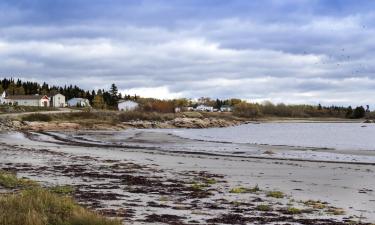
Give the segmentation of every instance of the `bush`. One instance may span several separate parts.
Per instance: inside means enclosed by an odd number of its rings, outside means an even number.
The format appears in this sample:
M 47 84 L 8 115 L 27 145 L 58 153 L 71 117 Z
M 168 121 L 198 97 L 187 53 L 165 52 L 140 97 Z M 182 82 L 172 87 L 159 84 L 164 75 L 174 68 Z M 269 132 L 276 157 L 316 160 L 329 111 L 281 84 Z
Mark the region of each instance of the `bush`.
M 46 114 L 34 113 L 35 114 L 30 114 L 22 117 L 22 121 L 36 121 L 49 122 L 53 119 L 52 118 L 51 116 Z
M 247 103 L 246 102 L 242 102 L 234 106 L 234 115 L 247 118 L 255 118 L 260 116 L 260 110 L 258 106 L 259 105 Z

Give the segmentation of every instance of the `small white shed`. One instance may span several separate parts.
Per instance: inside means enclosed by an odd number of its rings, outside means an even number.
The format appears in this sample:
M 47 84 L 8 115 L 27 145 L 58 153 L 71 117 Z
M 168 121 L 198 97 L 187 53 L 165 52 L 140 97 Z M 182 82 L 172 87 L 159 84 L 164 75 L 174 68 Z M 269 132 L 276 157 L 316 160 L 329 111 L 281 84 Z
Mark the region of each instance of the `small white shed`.
M 51 100 L 50 105 L 52 107 L 61 108 L 66 106 L 66 100 L 64 95 L 60 94 L 56 94 L 50 97 Z
M 118 109 L 121 111 L 131 111 L 136 110 L 139 106 L 139 104 L 138 103 L 133 101 L 128 100 L 126 101 L 122 101 L 118 103 Z

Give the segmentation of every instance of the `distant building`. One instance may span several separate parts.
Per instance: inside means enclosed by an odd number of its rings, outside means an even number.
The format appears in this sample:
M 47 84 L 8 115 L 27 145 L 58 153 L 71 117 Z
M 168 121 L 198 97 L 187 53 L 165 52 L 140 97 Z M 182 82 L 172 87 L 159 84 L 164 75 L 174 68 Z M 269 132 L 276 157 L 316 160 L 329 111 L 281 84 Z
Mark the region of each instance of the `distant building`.
M 71 107 L 91 107 L 89 100 L 84 98 L 73 98 L 67 101 L 67 105 Z
M 6 104 L 7 103 L 6 100 L 6 92 L 4 91 L 0 97 L 0 104 Z
M 121 111 L 131 111 L 136 110 L 139 106 L 140 105 L 136 102 L 128 100 L 124 101 L 120 101 L 118 104 L 118 109 Z
M 211 106 L 203 105 L 199 105 L 196 107 L 196 111 L 200 111 L 213 112 L 214 110 L 215 109 Z
M 222 107 L 221 105 L 220 111 L 223 112 L 232 112 L 233 111 L 233 107 L 228 105 L 223 105 Z
M 61 108 L 66 106 L 66 99 L 64 95 L 60 94 L 56 94 L 51 96 L 50 97 L 50 106 L 52 107 Z
M 49 107 L 50 105 L 50 100 L 48 96 L 44 95 L 12 95 L 14 96 L 9 96 L 5 97 L 5 101 L 7 104 L 23 106 L 27 106 L 44 107 Z
M 175 107 L 174 110 L 175 113 L 178 113 L 182 111 L 181 107 Z

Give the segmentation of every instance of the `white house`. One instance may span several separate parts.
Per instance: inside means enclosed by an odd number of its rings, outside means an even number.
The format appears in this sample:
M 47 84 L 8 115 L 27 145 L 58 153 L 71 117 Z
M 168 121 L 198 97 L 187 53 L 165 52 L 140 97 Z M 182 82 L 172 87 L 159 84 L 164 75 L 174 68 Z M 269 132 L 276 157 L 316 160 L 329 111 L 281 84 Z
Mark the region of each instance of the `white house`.
M 196 111 L 200 111 L 213 112 L 214 110 L 215 109 L 211 106 L 203 105 L 199 105 L 196 107 Z
M 67 105 L 71 107 L 77 107 L 75 106 L 82 107 L 91 107 L 91 106 L 88 99 L 82 98 L 73 98 L 67 101 Z
M 139 104 L 138 103 L 133 101 L 128 100 L 126 101 L 122 101 L 118 103 L 118 109 L 121 111 L 132 111 L 138 108 L 139 106 Z
M 220 111 L 223 112 L 232 112 L 233 110 L 232 106 L 227 105 L 223 105 L 222 107 L 221 105 Z
M 5 99 L 6 103 L 9 104 L 22 106 L 26 106 L 45 107 L 49 107 L 50 105 L 50 100 L 48 96 L 44 95 L 14 95 L 12 96 L 7 96 Z
M 52 107 L 61 108 L 66 106 L 66 99 L 64 95 L 60 94 L 56 94 L 51 96 L 50 97 L 50 106 Z
M 4 91 L 0 97 L 0 104 L 6 104 L 7 103 L 6 100 L 6 92 Z

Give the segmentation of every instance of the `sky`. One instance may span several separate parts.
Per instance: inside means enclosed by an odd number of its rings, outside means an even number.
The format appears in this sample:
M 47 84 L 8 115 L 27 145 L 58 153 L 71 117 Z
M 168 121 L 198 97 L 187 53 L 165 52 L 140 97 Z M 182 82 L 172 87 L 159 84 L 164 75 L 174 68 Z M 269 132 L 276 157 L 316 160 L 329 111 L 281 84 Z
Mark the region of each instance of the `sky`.
M 111 83 L 116 83 L 122 93 L 166 99 L 184 97 L 239 98 L 254 102 L 271 101 L 277 103 L 339 105 L 370 105 L 375 107 L 375 15 L 375 1 L 359 0 L 172 0 L 0 0 L 0 77 L 11 77 L 59 85 L 75 84 L 87 89 L 109 88 Z

